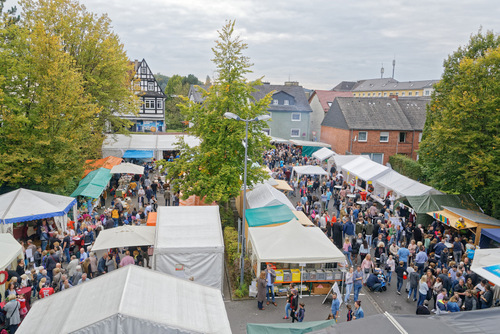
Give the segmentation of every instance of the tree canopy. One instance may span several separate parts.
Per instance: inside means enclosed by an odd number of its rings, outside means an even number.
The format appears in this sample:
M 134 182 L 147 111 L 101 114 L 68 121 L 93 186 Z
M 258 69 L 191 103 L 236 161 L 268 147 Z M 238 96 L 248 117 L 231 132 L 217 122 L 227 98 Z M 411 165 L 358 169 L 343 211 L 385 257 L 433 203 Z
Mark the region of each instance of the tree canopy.
M 188 76 L 173 75 L 169 80 L 164 91 L 166 95 L 165 106 L 165 121 L 168 129 L 182 129 L 186 126 L 183 124 L 184 118 L 181 112 L 179 105 L 183 101 L 182 98 L 188 96 L 191 85 L 197 85 L 201 84 L 197 77 L 190 73 Z
M 213 62 L 217 69 L 217 77 L 210 88 L 206 90 L 198 86 L 204 97 L 203 103 L 199 104 L 185 98 L 180 107 L 185 119 L 194 125 L 188 129 L 188 133 L 201 139 L 201 144 L 193 148 L 188 147 L 182 140 L 180 144 L 181 151 L 180 158 L 171 163 L 159 162 L 166 166 L 174 190 L 180 190 L 184 199 L 193 194 L 205 198 L 207 202 L 225 202 L 239 194 L 242 185 L 244 160 L 244 147 L 242 143 L 245 137 L 245 123 L 224 118 L 224 113 L 231 112 L 248 119 L 266 114 L 271 98 L 270 94 L 257 101 L 251 94 L 256 90 L 254 86 L 261 84 L 260 80 L 253 82 L 248 82 L 244 75 L 251 72 L 249 58 L 242 54 L 248 46 L 234 35 L 234 22 L 228 22 L 218 33 L 219 37 L 212 49 L 214 55 Z M 252 183 L 263 179 L 266 174 L 260 167 L 252 166 L 252 162 L 261 162 L 264 150 L 269 144 L 269 139 L 261 131 L 264 122 L 249 122 L 248 156 L 249 160 L 248 182 Z
M 482 33 L 481 31 L 476 35 L 472 36 L 468 45 L 459 48 L 444 61 L 444 72 L 441 81 L 437 84 L 429 107 L 419 154 L 427 178 L 433 186 L 443 191 L 454 193 L 470 193 L 488 214 L 500 219 L 500 156 L 499 152 L 500 142 L 499 134 L 500 124 L 500 37 L 492 32 Z

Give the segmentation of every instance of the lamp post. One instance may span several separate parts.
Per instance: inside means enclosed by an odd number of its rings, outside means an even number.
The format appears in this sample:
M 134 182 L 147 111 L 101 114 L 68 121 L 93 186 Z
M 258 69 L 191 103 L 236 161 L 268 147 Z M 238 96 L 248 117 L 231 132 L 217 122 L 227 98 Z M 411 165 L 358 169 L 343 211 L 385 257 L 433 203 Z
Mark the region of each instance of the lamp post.
M 241 233 L 242 250 L 241 254 L 240 265 L 240 286 L 242 286 L 244 282 L 244 267 L 245 245 L 245 224 L 246 202 L 247 171 L 248 137 L 248 123 L 256 121 L 265 121 L 271 118 L 269 115 L 261 115 L 251 119 L 242 119 L 237 115 L 230 112 L 224 113 L 224 117 L 238 121 L 242 121 L 245 122 L 245 146 L 244 169 L 244 177 L 243 184 L 244 182 L 243 197 L 242 224 Z

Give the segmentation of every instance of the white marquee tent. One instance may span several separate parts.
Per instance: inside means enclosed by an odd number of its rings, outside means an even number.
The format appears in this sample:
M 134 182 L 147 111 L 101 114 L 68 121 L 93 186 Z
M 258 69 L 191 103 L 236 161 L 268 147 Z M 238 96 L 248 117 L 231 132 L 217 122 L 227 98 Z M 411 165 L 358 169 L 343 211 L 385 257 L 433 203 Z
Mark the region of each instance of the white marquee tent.
M 474 258 L 472 262 L 471 270 L 498 286 L 500 283 L 500 248 L 488 248 L 486 249 L 478 249 L 475 251 Z
M 76 198 L 20 188 L 0 196 L 0 233 L 12 232 L 12 225 L 10 224 L 21 222 L 47 218 L 53 218 L 59 229 L 66 230 L 67 226 L 67 214 L 73 207 L 74 213 L 76 210 Z
M 329 160 L 328 158 L 328 170 L 330 170 L 330 168 L 334 163 L 338 172 L 339 171 L 340 171 L 342 166 L 350 162 L 351 161 L 360 157 L 364 158 L 368 160 L 369 159 L 367 156 L 359 155 L 341 155 L 335 154 L 337 155 L 333 155 Z
M 396 197 L 411 196 L 417 196 L 429 194 L 440 194 L 440 192 L 433 188 L 404 176 L 393 170 L 390 170 L 389 172 L 374 180 L 375 193 L 386 194 L 388 190 L 392 190 L 396 193 Z
M 282 225 L 270 227 L 257 227 L 249 228 L 249 238 L 251 246 L 252 260 L 257 262 L 257 268 L 260 268 L 262 262 L 291 263 L 322 263 L 345 262 L 345 256 L 328 238 L 318 227 L 303 227 L 295 218 L 289 222 Z
M 219 290 L 136 266 L 129 265 L 72 288 L 35 302 L 16 333 L 83 333 L 87 334 L 110 333 L 148 333 L 152 334 L 169 333 L 232 333 L 222 297 Z
M 300 175 L 328 175 L 328 171 L 327 173 L 322 167 L 319 166 L 307 165 L 305 166 L 294 166 L 292 175 L 293 177 L 293 173 L 297 174 L 300 178 Z
M 8 266 L 18 257 L 23 255 L 23 250 L 21 244 L 9 233 L 0 233 L 0 271 L 10 267 Z
M 262 183 L 264 184 L 259 185 L 249 192 L 247 192 L 247 202 L 248 208 L 256 208 L 284 204 L 288 206 L 292 211 L 295 208 L 285 194 L 275 188 L 271 185 L 267 183 Z
M 121 163 L 121 164 L 113 166 L 111 169 L 111 174 L 122 174 L 120 173 L 129 174 L 137 174 L 141 175 L 144 174 L 144 168 L 145 167 L 130 163 Z
M 324 147 L 320 149 L 312 154 L 312 158 L 313 157 L 321 161 L 327 160 L 328 159 L 336 154 L 335 152 L 326 147 Z
M 389 172 L 390 168 L 368 159 L 361 157 L 359 157 L 343 165 L 341 168 L 344 172 L 345 180 L 349 180 L 354 176 L 366 181 L 372 181 L 385 174 Z
M 156 226 L 133 226 L 125 225 L 118 227 L 104 230 L 99 233 L 92 248 L 93 251 L 110 249 L 111 248 L 118 248 L 138 246 L 148 246 L 154 244 Z
M 187 279 L 192 279 L 196 282 L 209 286 L 217 288 L 222 291 L 224 266 L 224 245 L 219 210 L 219 206 L 167 206 L 158 208 L 156 228 L 156 236 L 154 244 L 153 269 Z

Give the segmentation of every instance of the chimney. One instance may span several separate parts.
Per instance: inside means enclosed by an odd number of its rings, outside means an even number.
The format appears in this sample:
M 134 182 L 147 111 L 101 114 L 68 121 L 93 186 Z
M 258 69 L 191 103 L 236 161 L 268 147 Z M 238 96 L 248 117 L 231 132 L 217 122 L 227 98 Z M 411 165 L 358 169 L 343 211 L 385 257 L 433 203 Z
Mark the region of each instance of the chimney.
M 136 72 L 138 70 L 139 62 L 136 58 L 134 61 L 134 68 Z

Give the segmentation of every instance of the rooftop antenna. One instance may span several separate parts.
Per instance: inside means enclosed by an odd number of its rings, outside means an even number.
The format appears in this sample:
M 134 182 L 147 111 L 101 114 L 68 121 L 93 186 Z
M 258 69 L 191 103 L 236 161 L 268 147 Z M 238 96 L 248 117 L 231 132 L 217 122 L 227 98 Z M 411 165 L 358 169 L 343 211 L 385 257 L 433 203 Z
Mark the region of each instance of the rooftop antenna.
M 396 63 L 395 56 L 392 62 L 393 69 L 392 70 L 392 79 L 394 79 L 395 65 Z
M 382 80 L 384 73 L 384 69 L 383 64 L 382 62 L 381 73 L 381 78 Z

